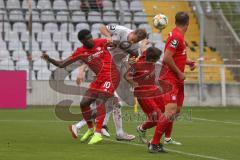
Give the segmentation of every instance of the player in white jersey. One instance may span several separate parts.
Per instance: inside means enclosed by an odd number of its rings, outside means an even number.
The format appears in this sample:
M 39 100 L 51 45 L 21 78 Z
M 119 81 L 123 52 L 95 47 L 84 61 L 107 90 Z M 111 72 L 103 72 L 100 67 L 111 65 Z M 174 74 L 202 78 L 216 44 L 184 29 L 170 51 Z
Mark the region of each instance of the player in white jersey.
M 138 42 L 139 42 L 147 37 L 147 33 L 144 29 L 140 29 L 132 30 L 126 27 L 118 25 L 108 25 L 100 27 L 100 32 L 116 45 L 114 47 L 108 48 L 113 57 L 113 59 L 118 68 L 121 72 L 122 76 L 125 72 L 126 68 L 128 64 L 126 62 L 128 57 L 131 56 L 137 57 L 140 52 L 139 51 L 140 46 Z M 107 125 L 111 112 L 113 112 L 113 118 L 116 130 L 116 140 L 125 140 L 129 141 L 134 139 L 135 137 L 134 135 L 130 135 L 123 131 L 122 122 L 121 108 L 119 102 L 123 100 L 129 104 L 130 104 L 128 97 L 134 97 L 134 95 L 130 96 L 124 93 L 127 91 L 120 86 L 130 86 L 128 82 L 122 77 L 119 86 L 115 95 L 115 99 L 108 101 L 108 104 L 106 104 L 107 110 L 106 116 L 104 121 L 102 130 L 102 134 L 106 136 L 111 136 L 108 132 Z M 73 137 L 77 137 L 78 130 L 87 123 L 83 120 L 71 126 L 70 128 L 73 134 Z M 84 81 L 85 73 L 80 70 L 78 76 L 77 81 Z

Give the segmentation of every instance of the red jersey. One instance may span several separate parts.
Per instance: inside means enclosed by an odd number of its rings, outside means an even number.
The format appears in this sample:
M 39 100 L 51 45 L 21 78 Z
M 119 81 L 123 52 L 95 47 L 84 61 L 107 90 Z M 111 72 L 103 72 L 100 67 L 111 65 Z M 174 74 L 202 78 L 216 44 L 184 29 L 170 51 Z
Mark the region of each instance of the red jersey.
M 166 42 L 165 49 L 165 51 L 168 50 L 174 53 L 173 58 L 174 61 L 176 65 L 180 70 L 182 72 L 184 72 L 186 62 L 187 58 L 186 50 L 186 46 L 185 42 L 184 37 L 181 33 L 177 27 L 173 29 L 171 33 L 170 31 L 168 38 Z M 176 76 L 174 72 L 172 72 L 170 68 L 166 67 L 166 72 L 169 72 L 165 75 L 170 76 Z
M 88 49 L 83 46 L 79 48 L 74 52 L 70 58 L 72 59 L 76 59 L 76 58 L 81 60 L 86 64 L 87 64 L 90 69 L 96 74 L 97 78 L 104 80 L 108 79 L 109 81 L 109 77 L 111 79 L 119 77 L 119 73 L 112 59 L 112 57 L 108 50 L 107 50 L 105 44 L 106 46 L 107 40 L 105 39 L 94 39 L 94 47 L 90 49 Z

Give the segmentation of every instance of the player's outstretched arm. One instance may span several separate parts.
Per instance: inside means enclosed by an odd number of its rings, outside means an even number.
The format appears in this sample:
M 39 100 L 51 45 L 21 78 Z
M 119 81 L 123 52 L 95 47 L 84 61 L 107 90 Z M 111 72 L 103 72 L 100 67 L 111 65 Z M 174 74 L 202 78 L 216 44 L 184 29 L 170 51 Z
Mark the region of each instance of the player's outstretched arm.
M 71 64 L 77 60 L 79 59 L 71 59 L 70 57 L 64 60 L 56 60 L 52 58 L 50 58 L 48 54 L 44 53 L 43 53 L 41 57 L 41 58 L 50 63 L 51 63 L 56 66 L 60 68 L 63 68 Z
M 171 51 L 167 49 L 165 52 L 163 60 L 167 65 L 177 76 L 179 80 L 184 80 L 185 78 L 184 72 L 183 74 L 176 65 L 173 59 L 173 55 L 175 54 Z

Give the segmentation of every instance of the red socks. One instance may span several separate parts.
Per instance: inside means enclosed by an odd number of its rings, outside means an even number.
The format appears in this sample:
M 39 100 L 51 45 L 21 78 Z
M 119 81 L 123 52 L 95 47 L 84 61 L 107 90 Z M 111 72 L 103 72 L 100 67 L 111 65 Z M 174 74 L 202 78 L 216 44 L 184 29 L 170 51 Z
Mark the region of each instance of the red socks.
M 93 128 L 93 123 L 91 118 L 92 114 L 92 112 L 90 106 L 83 106 L 85 107 L 81 107 L 80 106 L 83 117 L 87 124 L 88 128 Z

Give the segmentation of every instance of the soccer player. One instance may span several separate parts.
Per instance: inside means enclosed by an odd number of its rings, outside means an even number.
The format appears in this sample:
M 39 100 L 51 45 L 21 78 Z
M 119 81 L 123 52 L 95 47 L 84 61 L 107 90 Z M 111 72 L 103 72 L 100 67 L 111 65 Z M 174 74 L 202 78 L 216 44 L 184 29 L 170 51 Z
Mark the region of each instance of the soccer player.
M 156 142 L 157 140 L 157 144 L 149 144 L 149 152 L 153 153 L 160 152 L 165 152 L 162 146 L 156 137 L 159 133 L 159 130 L 169 124 L 161 123 L 166 122 L 170 123 L 170 119 L 164 115 L 164 104 L 161 95 L 171 90 L 171 86 L 164 82 L 156 83 L 156 75 L 155 64 L 159 59 L 162 51 L 157 48 L 153 47 L 149 47 L 135 63 L 130 67 L 128 71 L 125 75 L 126 80 L 134 86 L 134 94 L 137 98 L 139 104 L 143 111 L 147 116 L 148 120 L 144 122 L 141 126 L 147 125 L 149 129 L 156 125 L 154 136 L 153 135 L 152 143 Z M 141 139 L 146 143 L 148 142 L 144 139 Z
M 105 36 L 106 36 L 109 41 L 114 42 L 115 46 L 116 47 L 112 47 L 108 48 L 113 57 L 113 59 L 118 68 L 119 71 L 125 67 L 127 55 L 134 56 L 138 56 L 138 51 L 140 47 L 138 43 L 139 42 L 147 37 L 147 33 L 144 29 L 140 29 L 132 30 L 120 25 L 106 25 L 108 26 L 104 26 L 100 27 L 100 32 Z M 133 135 L 128 134 L 124 131 L 122 126 L 121 105 L 118 103 L 120 98 L 119 98 L 118 94 L 121 94 L 120 96 L 124 98 L 125 92 L 120 90 L 117 94 L 115 93 L 114 103 L 108 103 L 107 107 L 109 111 L 106 114 L 102 130 L 102 134 L 106 136 L 110 136 L 110 135 L 107 131 L 107 123 L 108 123 L 111 111 L 113 111 L 113 118 L 116 130 L 116 139 L 119 140 L 124 140 L 129 141 L 135 139 L 135 136 Z M 76 137 L 77 135 L 78 130 L 86 123 L 83 121 L 81 121 L 71 126 L 72 130 L 75 134 Z M 122 86 L 127 86 L 129 85 L 126 81 L 125 79 L 121 79 L 120 86 L 118 87 L 118 91 Z M 79 70 L 79 74 L 77 82 L 78 81 L 82 81 L 83 77 L 85 76 L 82 72 L 82 70 Z M 112 106 L 112 104 L 115 104 L 115 107 Z
M 169 34 L 169 36 L 166 42 L 165 51 L 163 62 L 167 67 L 164 68 L 164 72 L 167 74 L 161 74 L 160 79 L 161 80 L 168 82 L 173 86 L 172 91 L 164 96 L 164 100 L 166 105 L 165 108 L 165 114 L 174 119 L 178 115 L 183 104 L 184 96 L 184 83 L 185 75 L 184 73 L 185 65 L 189 66 L 191 70 L 194 70 L 196 66 L 195 62 L 187 58 L 186 48 L 186 44 L 184 38 L 184 36 L 187 31 L 189 24 L 189 15 L 185 12 L 178 12 L 175 16 L 175 21 L 176 27 Z M 165 132 L 165 144 L 176 144 L 180 145 L 181 143 L 172 140 L 171 135 L 173 124 L 173 120 L 166 129 Z M 162 131 L 159 137 L 159 141 L 161 137 L 164 132 Z
M 89 89 L 87 90 L 80 103 L 80 106 L 83 117 L 86 122 L 88 127 L 88 131 L 84 134 L 80 140 L 82 142 L 86 142 L 92 135 L 92 137 L 88 144 L 94 144 L 99 142 L 103 139 L 101 135 L 102 124 L 104 120 L 105 116 L 105 107 L 104 105 L 108 98 L 112 96 L 119 83 L 120 77 L 117 68 L 112 59 L 112 57 L 107 48 L 108 39 L 93 39 L 90 30 L 83 29 L 78 33 L 78 37 L 79 41 L 84 45 L 77 49 L 70 57 L 66 59 L 61 61 L 57 61 L 51 58 L 46 54 L 42 54 L 42 58 L 58 67 L 63 68 L 76 61 L 79 60 L 83 61 L 96 75 L 96 79 L 91 83 Z M 97 110 L 96 117 L 96 128 L 94 132 L 92 118 L 92 114 L 90 106 L 95 101 L 97 105 L 96 110 Z

